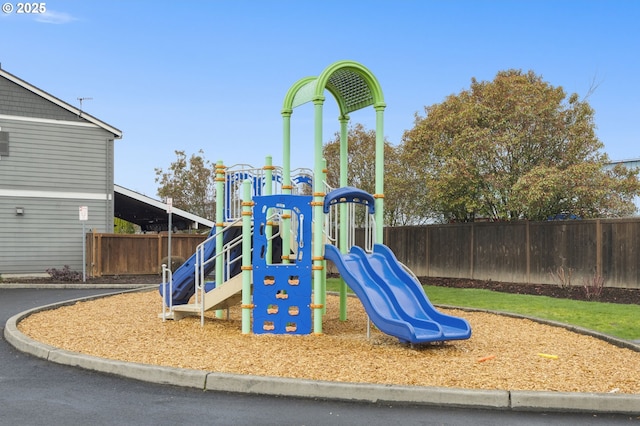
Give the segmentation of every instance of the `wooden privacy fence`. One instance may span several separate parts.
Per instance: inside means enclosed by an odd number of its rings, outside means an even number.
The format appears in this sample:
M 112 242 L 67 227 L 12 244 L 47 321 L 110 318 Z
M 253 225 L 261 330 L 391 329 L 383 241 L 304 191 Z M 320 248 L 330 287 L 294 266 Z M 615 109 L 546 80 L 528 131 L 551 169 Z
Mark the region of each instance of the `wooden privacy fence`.
M 385 244 L 391 248 L 399 260 L 404 263 L 418 276 L 464 278 L 507 282 L 551 284 L 558 283 L 554 278 L 560 267 L 566 273 L 571 272 L 571 285 L 581 285 L 597 276 L 604 278 L 606 286 L 628 288 L 640 288 L 640 218 L 535 222 L 526 221 L 489 223 L 480 222 L 412 227 L 385 228 Z
M 640 288 L 640 218 L 534 222 L 525 221 L 492 223 L 484 222 L 385 228 L 385 244 L 390 247 L 398 259 L 405 264 L 418 276 L 435 277 L 466 278 L 507 282 L 551 284 L 557 283 L 552 276 L 561 268 L 567 273 L 571 271 L 571 284 L 578 285 L 597 276 L 605 278 L 605 286 L 629 288 Z M 87 237 L 87 270 L 92 275 L 159 274 L 161 260 L 167 256 L 167 234 L 130 235 L 89 233 Z M 197 245 L 205 239 L 206 235 L 172 234 L 172 255 L 187 259 L 195 252 Z
M 168 254 L 168 237 L 167 233 L 153 234 L 121 234 L 87 233 L 86 238 L 86 248 L 87 270 L 91 276 L 96 277 L 106 275 L 160 274 L 161 268 L 161 262 Z M 172 256 L 180 257 L 186 260 L 195 253 L 197 245 L 206 239 L 208 235 L 182 234 L 171 234 L 171 246 Z

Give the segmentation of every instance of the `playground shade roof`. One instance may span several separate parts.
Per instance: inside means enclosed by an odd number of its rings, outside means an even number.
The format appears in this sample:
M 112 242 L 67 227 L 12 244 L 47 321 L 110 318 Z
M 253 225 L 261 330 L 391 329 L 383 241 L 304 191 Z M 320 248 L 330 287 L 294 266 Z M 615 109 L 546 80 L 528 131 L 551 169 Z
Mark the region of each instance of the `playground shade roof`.
M 284 106 L 284 112 L 321 97 L 325 89 L 333 95 L 340 107 L 341 114 L 345 115 L 351 112 L 376 104 L 384 105 L 383 95 L 378 82 L 371 72 L 359 63 L 351 61 L 338 61 L 325 69 L 318 77 L 307 77 L 300 80 L 293 85 L 285 99 Z
M 339 69 L 330 75 L 326 88 L 337 98 L 343 100 L 345 109 L 343 113 L 349 113 L 374 104 L 374 97 L 367 83 L 360 74 L 350 69 Z

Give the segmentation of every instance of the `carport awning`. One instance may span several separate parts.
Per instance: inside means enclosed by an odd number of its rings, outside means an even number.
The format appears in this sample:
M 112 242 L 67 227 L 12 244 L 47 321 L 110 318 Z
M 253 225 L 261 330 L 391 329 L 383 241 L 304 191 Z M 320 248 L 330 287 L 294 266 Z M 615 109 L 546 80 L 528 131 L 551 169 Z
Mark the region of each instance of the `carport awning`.
M 140 226 L 143 231 L 154 231 L 156 232 L 168 230 L 168 223 L 167 204 L 118 185 L 114 185 L 114 216 Z M 172 228 L 175 230 L 196 229 L 202 227 L 212 228 L 215 224 L 214 222 L 174 207 L 172 209 Z

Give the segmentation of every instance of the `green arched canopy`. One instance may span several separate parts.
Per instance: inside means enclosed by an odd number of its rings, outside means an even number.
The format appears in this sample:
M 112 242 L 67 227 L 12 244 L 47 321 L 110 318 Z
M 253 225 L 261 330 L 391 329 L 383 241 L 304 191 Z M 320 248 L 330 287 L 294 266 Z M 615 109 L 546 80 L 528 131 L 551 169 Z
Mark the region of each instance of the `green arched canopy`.
M 318 77 L 306 77 L 293 84 L 285 96 L 282 113 L 291 114 L 294 108 L 306 103 L 320 99 L 324 99 L 324 91 L 328 90 L 334 97 L 338 105 L 341 116 L 346 116 L 350 113 L 369 106 L 385 106 L 382 90 L 375 76 L 365 66 L 353 61 L 339 61 L 327 67 Z

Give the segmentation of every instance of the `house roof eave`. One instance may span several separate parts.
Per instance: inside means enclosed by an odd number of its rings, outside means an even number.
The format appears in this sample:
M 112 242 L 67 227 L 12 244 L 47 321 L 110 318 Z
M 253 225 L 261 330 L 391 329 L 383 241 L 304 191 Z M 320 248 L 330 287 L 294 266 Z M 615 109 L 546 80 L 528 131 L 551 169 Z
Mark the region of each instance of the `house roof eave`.
M 39 88 L 0 68 L 0 75 L 10 81 L 51 102 L 68 111 L 73 113 L 113 134 L 116 139 L 121 139 L 123 134 L 122 131 L 112 126 L 105 122 L 98 119 L 50 94 Z

